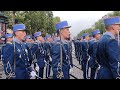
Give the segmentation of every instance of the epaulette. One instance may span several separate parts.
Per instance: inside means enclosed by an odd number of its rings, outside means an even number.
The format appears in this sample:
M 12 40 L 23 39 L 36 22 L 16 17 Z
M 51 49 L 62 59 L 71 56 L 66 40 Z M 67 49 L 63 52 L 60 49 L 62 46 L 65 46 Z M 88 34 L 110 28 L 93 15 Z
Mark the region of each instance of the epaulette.
M 28 43 L 23 43 L 26 44 Z
M 57 42 L 57 44 L 60 44 L 60 42 Z
M 97 40 L 93 41 L 96 42 L 97 42 Z
M 39 44 L 36 42 L 32 43 L 35 44 Z
M 83 41 L 86 42 L 87 42 L 87 40 Z
M 6 42 L 9 44 L 14 44 L 11 42 Z

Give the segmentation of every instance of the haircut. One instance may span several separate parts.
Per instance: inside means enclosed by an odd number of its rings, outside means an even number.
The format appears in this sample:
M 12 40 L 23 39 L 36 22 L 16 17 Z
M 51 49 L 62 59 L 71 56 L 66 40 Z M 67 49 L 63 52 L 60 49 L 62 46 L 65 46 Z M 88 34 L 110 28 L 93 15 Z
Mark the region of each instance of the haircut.
M 60 31 L 58 30 L 56 32 L 58 37 L 60 35 Z
M 109 28 L 110 30 L 112 25 L 107 25 L 109 26 L 105 26 L 105 28 L 108 32 L 109 30 Z
M 94 39 L 95 37 L 95 35 L 91 35 L 93 36 Z
M 83 36 L 83 39 L 85 39 L 85 36 Z

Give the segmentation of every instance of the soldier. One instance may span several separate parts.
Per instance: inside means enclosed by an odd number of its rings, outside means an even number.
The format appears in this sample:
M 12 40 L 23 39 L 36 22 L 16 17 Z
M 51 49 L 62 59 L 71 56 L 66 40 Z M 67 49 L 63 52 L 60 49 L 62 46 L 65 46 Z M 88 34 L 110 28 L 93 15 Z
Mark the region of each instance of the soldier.
M 92 32 L 93 40 L 92 38 L 90 42 L 89 40 L 89 52 L 88 50 L 90 57 L 90 61 L 89 59 L 88 65 L 89 67 L 87 68 L 91 68 L 89 69 L 87 70 L 89 71 L 91 69 L 90 74 L 90 79 L 94 79 L 95 75 L 96 67 L 97 69 L 98 65 L 96 61 L 96 55 L 97 43 L 100 38 L 100 30 L 98 29 L 93 31 Z
M 13 40 L 13 35 L 9 33 L 8 32 L 5 36 L 7 43 L 6 41 L 7 44 L 11 44 Z
M 27 35 L 25 39 L 25 42 L 29 44 L 31 44 L 33 41 L 30 35 Z
M 3 61 L 5 61 L 4 68 L 5 66 L 5 71 L 7 74 L 7 78 L 12 79 L 30 79 L 30 76 L 35 77 L 36 75 L 37 74 L 33 71 L 32 67 L 30 67 L 28 56 L 28 53 L 26 48 L 22 41 L 23 41 L 23 40 L 26 35 L 25 29 L 26 31 L 26 29 L 24 24 L 17 24 L 13 26 L 13 30 L 15 35 L 15 38 L 13 40 L 13 44 L 8 45 L 7 47 L 3 47 L 2 56 L 3 54 Z
M 68 50 L 69 52 L 68 47 L 68 43 L 67 41 L 70 37 L 70 33 L 69 28 L 72 27 L 68 25 L 67 21 L 64 21 L 60 22 L 55 25 L 57 32 L 59 35 L 59 39 L 57 40 L 56 41 L 52 47 L 52 51 L 51 49 L 52 55 L 52 65 L 53 75 L 53 79 L 68 79 L 70 78 L 69 75 L 70 66 L 69 61 L 69 57 L 68 52 L 69 54 Z
M 35 69 L 38 73 L 40 78 L 43 78 L 45 63 L 45 55 L 44 42 L 43 44 L 44 41 L 42 35 L 41 37 L 41 32 L 37 32 L 35 33 L 34 34 L 35 42 L 32 46 L 31 48 L 32 52 L 32 54 L 34 57 L 34 61 Z
M 79 63 L 81 66 L 82 56 L 82 43 L 83 37 L 81 35 L 80 38 L 78 45 L 78 57 Z
M 49 78 L 50 76 L 51 67 L 52 63 L 51 52 L 52 43 L 52 39 L 50 35 L 49 34 L 47 35 L 46 36 L 45 49 L 46 52 L 45 59 L 47 63 L 46 70 L 46 78 Z
M 79 61 L 78 58 L 78 49 L 79 39 L 77 39 L 74 44 L 75 48 L 75 55 L 78 61 Z
M 12 45 L 13 35 L 11 34 L 5 34 L 6 41 L 6 45 L 2 46 L 1 51 L 1 57 L 3 64 L 4 67 L 4 71 L 7 77 L 5 78 L 8 79 L 8 74 L 6 70 L 6 65 L 7 67 L 6 63 L 7 64 L 6 60 L 3 60 L 3 58 L 2 51 L 6 49 L 11 45 Z
M 120 61 L 120 52 L 118 44 L 119 46 L 119 44 L 117 40 L 114 38 L 119 35 L 120 27 L 120 17 L 110 17 L 112 18 L 108 18 L 104 19 L 104 23 L 106 31 L 100 40 L 99 40 L 97 48 L 97 61 L 99 65 L 99 68 L 97 70 L 98 74 L 97 75 L 97 79 L 113 79 L 120 78 L 120 73 L 119 75 L 120 69 L 119 70 L 120 66 L 119 68 L 120 63 L 119 65 Z
M 33 41 L 30 35 L 29 35 L 25 37 L 25 44 L 28 51 L 29 61 L 31 66 L 33 60 L 31 48 L 33 44 Z
M 88 79 L 87 78 L 86 74 L 87 75 L 86 71 L 87 71 L 86 67 L 87 61 L 88 61 L 90 57 L 88 53 L 89 43 L 88 45 L 89 38 L 89 34 L 85 33 L 83 35 L 82 50 L 82 60 L 81 64 L 82 62 L 83 75 L 84 79 Z

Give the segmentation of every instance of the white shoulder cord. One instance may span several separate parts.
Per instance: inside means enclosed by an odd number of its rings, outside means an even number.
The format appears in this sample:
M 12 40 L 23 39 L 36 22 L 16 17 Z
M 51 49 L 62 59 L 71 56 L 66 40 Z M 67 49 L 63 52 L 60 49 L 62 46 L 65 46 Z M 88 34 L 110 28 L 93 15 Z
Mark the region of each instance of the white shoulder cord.
M 120 76 L 120 72 L 119 74 L 120 70 L 119 72 L 120 68 L 119 70 L 120 66 L 120 60 L 118 60 L 118 65 L 117 72 L 118 76 Z M 119 30 L 118 32 L 118 36 L 117 34 L 118 38 L 118 48 L 120 47 L 119 44 L 120 46 L 119 42 L 120 38 L 119 40 Z M 120 80 L 120 77 L 115 78 L 118 79 L 119 78 Z
M 15 73 L 13 71 L 12 73 L 12 68 L 9 61 L 7 62 L 6 73 L 9 75 L 7 76 L 8 78 L 15 77 Z M 7 68 L 9 68 L 10 66 L 10 72 L 8 72 Z

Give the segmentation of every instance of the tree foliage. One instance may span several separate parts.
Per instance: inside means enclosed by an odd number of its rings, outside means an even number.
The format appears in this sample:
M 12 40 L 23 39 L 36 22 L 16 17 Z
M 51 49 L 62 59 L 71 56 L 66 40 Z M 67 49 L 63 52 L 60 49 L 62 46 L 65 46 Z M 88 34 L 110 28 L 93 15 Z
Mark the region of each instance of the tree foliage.
M 102 18 L 96 22 L 95 23 L 92 27 L 81 31 L 77 36 L 78 37 L 82 35 L 83 33 L 87 33 L 91 34 L 92 31 L 97 29 L 101 30 L 100 31 L 102 35 L 105 31 L 103 20 L 103 18 Z M 109 13 L 106 15 L 104 15 L 110 17 L 119 16 L 120 16 L 120 11 L 114 11 L 110 13 Z M 104 17 L 104 16 L 103 16 L 103 17 Z
M 5 16 L 7 16 L 8 20 L 7 28 L 10 29 L 11 29 L 11 28 L 13 24 L 13 20 L 16 20 L 14 19 L 18 20 L 18 23 L 22 23 L 26 25 L 28 35 L 29 34 L 33 34 L 37 31 L 40 31 L 44 34 L 48 33 L 51 34 L 55 32 L 55 23 L 61 21 L 55 18 L 57 17 L 53 17 L 53 12 L 51 11 L 4 11 Z

